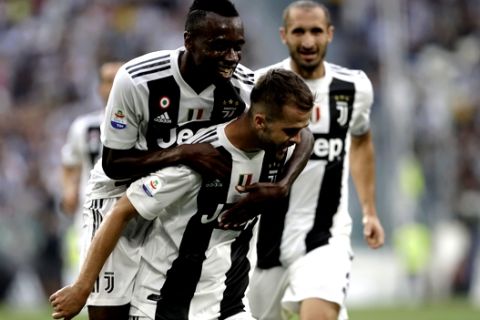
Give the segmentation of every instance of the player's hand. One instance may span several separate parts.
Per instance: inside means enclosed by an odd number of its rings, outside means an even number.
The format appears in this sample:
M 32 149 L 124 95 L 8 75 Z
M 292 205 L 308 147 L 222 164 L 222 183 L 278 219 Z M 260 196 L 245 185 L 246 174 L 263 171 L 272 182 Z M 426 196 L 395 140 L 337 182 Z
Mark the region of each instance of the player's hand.
M 206 177 L 224 178 L 230 175 L 230 168 L 224 155 L 218 150 L 208 143 L 199 143 L 197 144 L 188 144 L 180 145 L 182 158 L 181 162 L 186 165 L 187 165 L 203 176 Z
M 247 195 L 241 199 L 233 206 L 222 213 L 219 220 L 220 227 L 227 229 L 233 227 L 237 227 L 245 223 L 263 211 L 262 210 L 268 207 L 268 204 L 280 199 L 285 199 L 288 195 L 289 189 L 284 185 L 277 183 L 269 183 L 263 182 L 244 186 L 237 186 L 236 188 L 239 193 L 247 193 Z
M 51 295 L 49 300 L 51 305 L 53 309 L 52 318 L 55 319 L 64 319 L 68 320 L 72 318 L 78 314 L 82 309 L 86 302 L 88 295 L 89 294 L 85 295 L 81 290 L 74 286 L 66 286 Z
M 367 243 L 370 248 L 375 249 L 380 248 L 384 243 L 385 237 L 383 228 L 377 216 L 364 216 L 362 221 L 364 228 L 364 237 Z

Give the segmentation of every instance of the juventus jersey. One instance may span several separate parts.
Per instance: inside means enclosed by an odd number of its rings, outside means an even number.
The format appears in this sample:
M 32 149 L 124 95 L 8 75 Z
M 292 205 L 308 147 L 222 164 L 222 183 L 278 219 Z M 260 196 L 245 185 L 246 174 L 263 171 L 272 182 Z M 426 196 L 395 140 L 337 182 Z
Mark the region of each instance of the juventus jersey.
M 84 196 L 84 193 L 90 173 L 95 163 L 101 155 L 102 147 L 100 139 L 100 125 L 104 116 L 104 109 L 82 115 L 76 118 L 70 126 L 66 141 L 61 150 L 61 163 L 65 166 L 81 166 L 82 170 L 81 174 L 80 189 L 79 194 Z
M 367 132 L 370 126 L 370 112 L 373 101 L 373 89 L 370 81 L 363 71 L 344 68 L 324 61 L 325 76 L 320 79 L 306 81 L 316 98 L 309 127 L 315 138 L 314 147 L 310 160 L 293 185 L 288 203 L 281 205 L 271 213 L 262 215 L 260 226 L 258 248 L 258 266 L 263 269 L 279 265 L 289 265 L 299 257 L 312 250 L 327 243 L 335 235 L 350 235 L 352 222 L 348 210 L 349 149 L 352 135 L 361 135 Z M 282 68 L 290 70 L 291 59 L 287 58 L 279 63 L 257 71 L 258 76 L 271 68 Z
M 133 183 L 127 190 L 127 196 L 140 215 L 149 220 L 154 220 L 156 225 L 148 236 L 142 248 L 142 262 L 136 278 L 132 307 L 137 312 L 142 312 L 153 319 L 224 319 L 245 310 L 244 294 L 248 285 L 256 232 L 256 218 L 237 230 L 223 230 L 218 227 L 218 216 L 243 196 L 234 189 L 238 185 L 246 185 L 260 181 L 276 181 L 276 175 L 286 160 L 279 161 L 262 151 L 248 154 L 236 148 L 228 141 L 224 131 L 226 123 L 206 129 L 199 133 L 193 142 L 209 142 L 224 154 L 227 162 L 231 167 L 231 176 L 222 180 L 218 179 L 202 180 L 199 175 L 186 166 L 167 167 Z
M 237 117 L 245 110 L 254 81 L 253 72 L 242 65 L 238 65 L 231 80 L 225 83 L 213 84 L 198 94 L 185 82 L 180 73 L 178 62 L 180 53 L 185 49 L 181 48 L 175 50 L 167 50 L 150 53 L 131 60 L 121 67 L 116 75 L 107 105 L 105 120 L 102 124 L 101 131 L 102 144 L 111 149 L 127 150 L 133 148 L 143 150 L 166 149 L 182 143 L 193 136 L 198 129 L 225 122 Z M 126 189 L 126 182 L 112 180 L 105 175 L 100 159 L 94 167 L 87 192 L 90 199 L 108 198 L 120 196 Z

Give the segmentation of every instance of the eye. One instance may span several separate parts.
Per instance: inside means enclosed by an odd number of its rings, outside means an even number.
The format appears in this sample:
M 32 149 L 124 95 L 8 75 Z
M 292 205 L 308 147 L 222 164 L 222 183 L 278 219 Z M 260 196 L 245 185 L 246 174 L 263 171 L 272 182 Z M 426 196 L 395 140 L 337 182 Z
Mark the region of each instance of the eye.
M 287 128 L 283 129 L 283 130 L 287 136 L 292 137 L 296 135 L 300 132 L 301 129 L 295 128 Z

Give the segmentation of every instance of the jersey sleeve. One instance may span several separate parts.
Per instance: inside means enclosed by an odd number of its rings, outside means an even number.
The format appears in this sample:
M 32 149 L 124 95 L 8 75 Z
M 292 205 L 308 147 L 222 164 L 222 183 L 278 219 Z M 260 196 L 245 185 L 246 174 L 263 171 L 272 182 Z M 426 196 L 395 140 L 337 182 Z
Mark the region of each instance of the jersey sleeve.
M 105 117 L 101 127 L 101 138 L 103 145 L 111 149 L 126 150 L 135 147 L 138 137 L 138 130 L 141 121 L 142 105 L 140 100 L 136 91 L 139 90 L 126 70 L 124 66 L 120 68 L 115 77 L 106 107 Z
M 371 109 L 373 102 L 373 88 L 370 80 L 364 72 L 360 71 L 358 79 L 356 82 L 356 95 L 354 103 L 354 108 L 352 117 L 351 132 L 352 135 L 357 135 L 357 136 L 365 134 L 370 128 L 370 115 Z
M 189 168 L 185 166 L 177 166 L 175 167 L 167 167 L 138 180 L 131 184 L 127 190 L 127 197 L 140 215 L 148 220 L 152 220 L 157 217 L 162 215 L 164 209 L 185 197 L 186 195 L 196 191 L 200 187 L 201 177 Z
M 81 143 L 86 138 L 82 137 L 84 131 L 85 131 L 81 121 L 77 117 L 74 121 L 69 128 L 66 141 L 61 150 L 61 161 L 62 165 L 67 166 L 77 166 L 81 165 L 82 161 L 82 150 Z

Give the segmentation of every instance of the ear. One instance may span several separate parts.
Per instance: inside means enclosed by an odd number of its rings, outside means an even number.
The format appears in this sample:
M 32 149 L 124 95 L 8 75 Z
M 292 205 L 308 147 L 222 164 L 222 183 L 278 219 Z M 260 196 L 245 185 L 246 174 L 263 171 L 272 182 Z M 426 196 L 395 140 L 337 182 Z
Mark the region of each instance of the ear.
M 281 40 L 283 44 L 286 44 L 286 30 L 283 26 L 279 28 L 279 32 Z
M 191 33 L 187 31 L 184 31 L 184 35 L 183 33 L 184 39 L 184 45 L 187 51 L 190 51 L 192 47 L 192 40 Z
M 265 128 L 266 122 L 266 118 L 265 114 L 261 113 L 256 113 L 254 116 L 254 121 L 255 129 L 259 130 L 263 130 Z
M 334 37 L 334 29 L 335 29 L 333 25 L 332 25 L 330 26 L 329 26 L 327 31 L 328 33 L 328 43 L 332 42 L 332 41 Z

